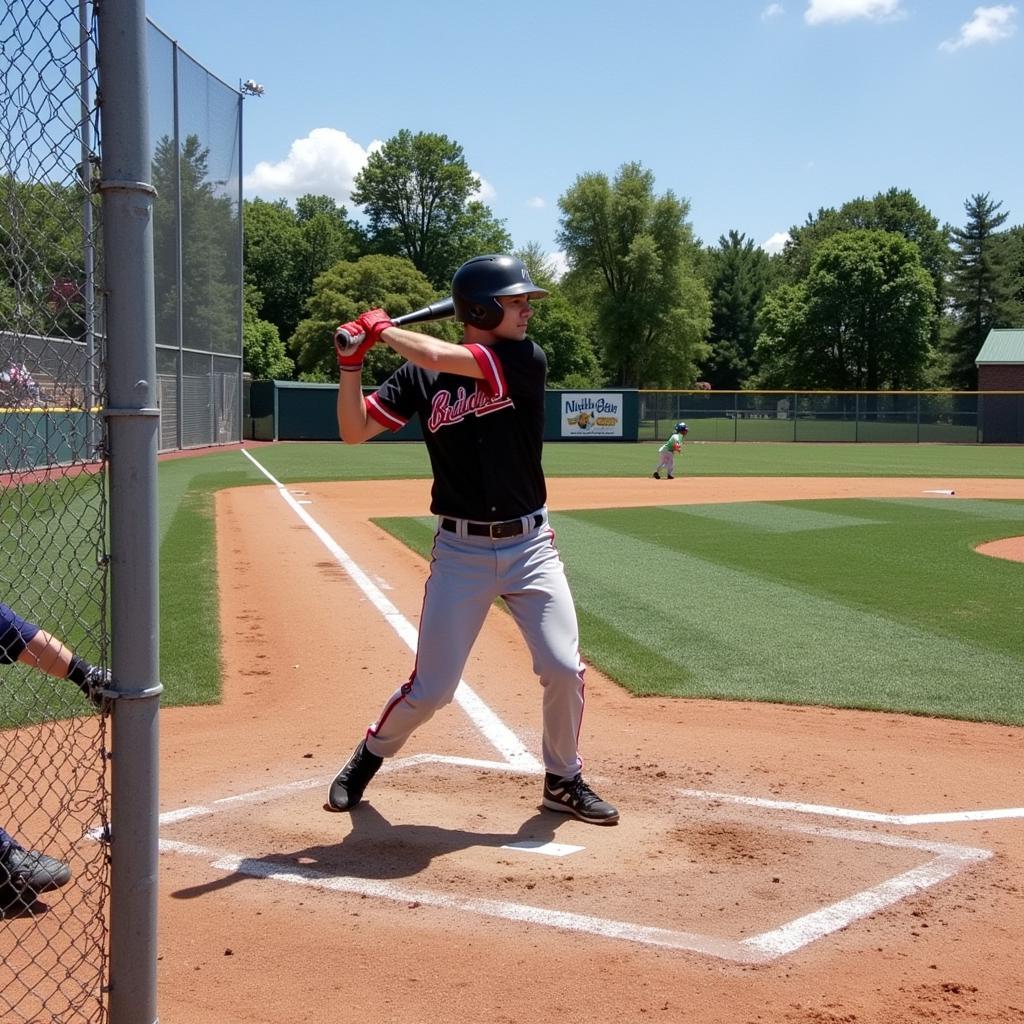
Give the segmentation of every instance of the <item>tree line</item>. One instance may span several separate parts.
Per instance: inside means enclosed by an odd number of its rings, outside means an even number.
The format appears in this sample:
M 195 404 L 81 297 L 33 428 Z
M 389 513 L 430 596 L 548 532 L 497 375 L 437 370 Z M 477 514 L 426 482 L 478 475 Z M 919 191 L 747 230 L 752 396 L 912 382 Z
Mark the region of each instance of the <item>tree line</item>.
M 408 311 L 447 293 L 452 273 L 463 260 L 484 251 L 515 251 L 552 295 L 537 307 L 530 334 L 548 351 L 551 384 L 564 387 L 739 388 L 864 389 L 976 388 L 974 359 L 991 327 L 1024 326 L 1024 226 L 1004 227 L 1010 213 L 986 192 L 965 200 L 963 225 L 941 224 L 909 190 L 894 189 L 814 213 L 790 230 L 783 252 L 771 256 L 738 230 L 729 231 L 714 245 L 703 245 L 692 233 L 689 202 L 671 191 L 657 192 L 653 174 L 637 162 L 625 164 L 613 177 L 598 172 L 582 173 L 559 200 L 559 236 L 570 270 L 559 278 L 536 242 L 516 249 L 502 222 L 474 196 L 477 184 L 460 145 L 441 135 L 403 130 L 372 155 L 356 179 L 351 201 L 363 210 L 365 227 L 327 196 L 302 196 L 294 206 L 257 200 L 245 203 L 246 367 L 256 375 L 333 380 L 332 328 L 370 305 Z M 376 382 L 394 367 L 395 356 L 383 348 L 368 359 L 369 377 Z M 425 328 L 454 340 L 452 325 Z
M 516 252 L 550 294 L 531 321 L 531 335 L 548 353 L 550 384 L 561 387 L 866 389 L 976 388 L 975 358 L 990 328 L 1024 326 L 1024 226 L 1007 226 L 1010 212 L 986 192 L 965 199 L 963 225 L 941 224 L 909 190 L 896 188 L 820 210 L 791 228 L 783 252 L 771 256 L 736 229 L 707 246 L 693 236 L 688 199 L 657 190 L 653 173 L 633 161 L 614 174 L 583 172 L 559 199 L 559 239 L 570 269 L 561 277 L 535 241 L 516 247 L 504 224 L 477 195 L 479 183 L 458 143 L 441 134 L 401 131 L 370 155 L 350 194 L 360 220 L 328 195 L 304 195 L 295 202 L 244 202 L 243 348 L 245 368 L 256 378 L 335 380 L 332 329 L 372 305 L 406 313 L 447 294 L 455 268 L 482 252 Z M 191 135 L 178 155 L 167 139 L 156 147 L 153 173 L 164 198 L 180 188 L 186 302 L 181 303 L 191 348 L 230 352 L 238 286 L 229 259 L 236 231 L 231 202 L 211 186 L 205 149 Z M 80 246 L 77 203 L 54 203 L 53 186 L 26 185 L 0 177 L 0 313 L 14 323 L 30 308 L 42 322 L 22 325 L 43 333 L 59 317 L 70 335 L 80 325 L 74 298 L 58 305 L 41 294 L 75 275 L 68 267 Z M 158 335 L 171 344 L 177 297 L 173 259 L 158 259 Z M 157 255 L 176 244 L 172 201 L 153 218 Z M 378 382 L 397 365 L 397 357 L 383 346 L 373 349 L 366 362 L 368 382 Z M 421 328 L 455 341 L 457 326 L 442 322 Z

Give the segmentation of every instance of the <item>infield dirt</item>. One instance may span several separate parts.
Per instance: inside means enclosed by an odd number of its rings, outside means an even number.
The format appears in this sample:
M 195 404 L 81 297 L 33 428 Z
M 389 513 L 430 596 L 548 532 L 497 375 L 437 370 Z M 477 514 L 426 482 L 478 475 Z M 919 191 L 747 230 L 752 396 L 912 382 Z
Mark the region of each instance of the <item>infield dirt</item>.
M 322 810 L 327 783 L 413 661 L 409 649 L 272 485 L 220 492 L 217 502 L 224 697 L 221 705 L 162 712 L 162 811 L 194 814 L 164 825 L 160 876 L 160 1019 L 168 1024 L 543 1022 L 684 1021 L 701 1024 L 965 1021 L 1024 1022 L 1024 816 L 920 824 L 824 819 L 768 806 L 743 807 L 682 792 L 707 791 L 894 816 L 1024 807 L 1024 730 L 896 715 L 724 702 L 634 698 L 590 668 L 581 748 L 589 781 L 622 811 L 618 827 L 598 828 L 540 809 L 538 776 L 435 760 L 380 774 L 352 815 Z M 673 480 L 549 480 L 551 509 L 818 497 L 917 496 L 930 489 L 955 489 L 957 497 L 1024 497 L 1022 481 L 680 478 Z M 288 489 L 410 623 L 418 624 L 425 562 L 368 522 L 369 516 L 427 514 L 429 481 L 294 486 Z M 771 961 L 742 963 L 718 953 L 929 862 L 921 847 L 877 844 L 869 836 L 982 849 L 993 856 Z M 464 674 L 467 682 L 526 747 L 539 756 L 540 694 L 524 646 L 509 617 L 493 609 Z M 493 746 L 456 704 L 419 731 L 402 754 L 501 761 Z M 704 936 L 702 951 L 654 945 L 637 938 L 664 933 Z M 506 847 L 523 840 L 581 848 L 561 858 Z M 493 907 L 535 908 L 536 921 L 481 914 L 482 899 Z M 864 831 L 864 842 L 796 829 L 808 825 Z M 586 928 L 591 920 L 628 923 L 620 938 Z

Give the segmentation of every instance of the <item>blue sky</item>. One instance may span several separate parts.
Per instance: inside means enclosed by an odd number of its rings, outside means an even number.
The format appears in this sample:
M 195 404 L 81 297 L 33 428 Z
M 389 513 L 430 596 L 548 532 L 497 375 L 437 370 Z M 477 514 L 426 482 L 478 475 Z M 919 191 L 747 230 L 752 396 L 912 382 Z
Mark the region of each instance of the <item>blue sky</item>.
M 558 251 L 559 199 L 582 173 L 600 171 L 612 176 L 623 163 L 636 160 L 654 173 L 656 192 L 672 191 L 690 202 L 693 230 L 708 245 L 732 228 L 770 249 L 809 213 L 896 186 L 909 189 L 942 222 L 964 224 L 964 200 L 984 191 L 1011 213 L 1008 224 L 1024 224 L 1024 136 L 1021 113 L 1022 15 L 1016 4 L 927 0 L 528 0 L 501 5 L 485 0 L 377 0 L 373 2 L 234 0 L 149 0 L 146 13 L 179 46 L 232 86 L 247 78 L 264 85 L 265 94 L 245 101 L 243 172 L 245 196 L 292 199 L 307 192 L 329 193 L 350 207 L 347 192 L 370 150 L 403 129 L 444 133 L 463 146 L 467 162 L 481 179 L 481 195 L 520 246 L 535 241 L 549 254 Z

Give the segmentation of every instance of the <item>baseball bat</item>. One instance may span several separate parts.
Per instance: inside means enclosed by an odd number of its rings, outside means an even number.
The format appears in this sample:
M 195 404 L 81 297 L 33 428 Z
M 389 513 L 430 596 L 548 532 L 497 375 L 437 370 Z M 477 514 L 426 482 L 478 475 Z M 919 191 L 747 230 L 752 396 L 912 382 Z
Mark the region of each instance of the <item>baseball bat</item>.
M 454 304 L 452 296 L 443 299 L 402 316 L 392 318 L 391 322 L 393 326 L 403 326 L 451 318 L 454 314 Z M 345 331 L 345 339 L 351 339 L 344 342 L 342 349 L 346 350 L 356 347 L 364 340 L 365 334 L 351 336 Z M 335 339 L 338 340 L 340 328 L 335 333 Z

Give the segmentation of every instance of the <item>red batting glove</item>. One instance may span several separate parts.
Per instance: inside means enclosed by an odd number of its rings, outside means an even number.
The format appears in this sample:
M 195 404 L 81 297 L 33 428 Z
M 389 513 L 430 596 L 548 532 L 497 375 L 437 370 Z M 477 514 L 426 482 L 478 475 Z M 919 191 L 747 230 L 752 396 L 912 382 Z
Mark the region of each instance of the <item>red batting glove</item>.
M 375 308 L 363 313 L 358 317 L 356 322 L 361 330 L 365 332 L 367 337 L 376 342 L 384 330 L 393 325 L 386 311 L 379 308 Z
M 364 330 L 358 321 L 353 321 L 342 325 L 337 328 L 334 335 L 334 341 L 338 363 L 341 370 L 348 372 L 357 372 L 361 371 L 365 354 L 375 344 L 376 339 Z M 359 344 L 352 346 L 352 341 L 362 334 L 363 338 Z

